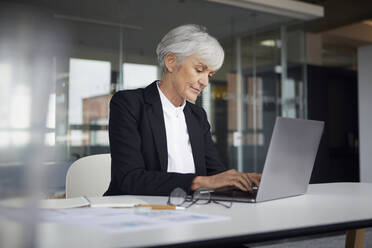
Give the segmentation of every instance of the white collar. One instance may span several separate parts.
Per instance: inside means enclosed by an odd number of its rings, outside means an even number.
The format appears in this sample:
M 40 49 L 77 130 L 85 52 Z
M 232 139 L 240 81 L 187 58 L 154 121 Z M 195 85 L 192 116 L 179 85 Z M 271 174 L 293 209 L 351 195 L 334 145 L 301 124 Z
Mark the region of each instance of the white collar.
M 163 108 L 163 112 L 164 111 L 168 113 L 175 113 L 176 117 L 181 111 L 182 113 L 186 104 L 186 100 L 184 100 L 183 104 L 179 107 L 174 106 L 164 94 L 159 87 L 160 80 L 159 82 L 158 80 L 157 85 L 157 86 L 161 100 Z

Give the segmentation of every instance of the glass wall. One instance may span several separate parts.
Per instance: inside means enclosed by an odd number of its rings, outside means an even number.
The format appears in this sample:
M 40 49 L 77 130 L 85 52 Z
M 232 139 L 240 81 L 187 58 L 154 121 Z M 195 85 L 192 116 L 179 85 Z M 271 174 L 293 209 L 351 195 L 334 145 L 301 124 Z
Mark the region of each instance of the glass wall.
M 226 81 L 211 81 L 212 95 L 212 108 L 215 112 L 210 120 L 216 135 L 217 144 L 224 160 L 231 168 L 236 168 L 242 171 L 254 171 L 261 172 L 264 164 L 267 151 L 276 117 L 281 116 L 296 118 L 306 118 L 306 83 L 305 78 L 304 33 L 300 31 L 287 31 L 291 24 L 281 24 L 266 30 L 257 30 L 234 37 L 230 40 L 222 41 L 227 55 L 224 66 L 219 73 Z
M 155 49 L 162 36 L 172 28 L 185 23 L 194 23 L 206 26 L 210 34 L 218 38 L 225 50 L 226 56 L 223 67 L 218 71 L 197 101 L 206 110 L 212 129 L 212 135 L 223 162 L 230 168 L 235 168 L 241 171 L 262 171 L 276 116 L 306 117 L 306 93 L 304 43 L 303 32 L 289 28 L 300 21 L 290 18 L 207 1 L 192 0 L 182 1 L 167 0 L 107 1 L 91 0 L 41 1 L 35 0 L 26 1 L 1 2 L 0 18 L 0 200 L 32 195 L 30 205 L 35 199 L 64 196 L 66 171 L 73 162 L 84 156 L 110 152 L 107 131 L 110 98 L 116 91 L 146 86 L 162 77 L 157 63 Z
M 205 1 L 143 1 L 109 1 L 104 4 L 100 1 L 16 1 L 2 4 L 20 19 L 6 27 L 16 33 L 12 36 L 2 33 L 2 52 L 8 55 L 1 57 L 0 63 L 3 105 L 1 125 L 0 144 L 6 156 L 2 156 L 1 167 L 7 167 L 11 164 L 24 164 L 21 159 L 22 149 L 31 144 L 33 132 L 30 128 L 34 117 L 34 97 L 36 73 L 47 72 L 48 78 L 39 82 L 42 89 L 37 94 L 43 94 L 40 110 L 44 118 L 42 144 L 47 151 L 45 157 L 45 167 L 53 180 L 46 182 L 46 194 L 63 194 L 65 174 L 70 164 L 77 159 L 92 154 L 109 153 L 109 146 L 107 129 L 110 98 L 116 91 L 146 86 L 161 77 L 155 54 L 156 45 L 169 29 L 185 23 L 195 23 L 205 25 L 210 33 L 219 39 L 226 52 L 225 64 L 214 77 L 196 103 L 204 107 L 211 123 L 213 138 L 223 161 L 228 167 L 244 171 L 261 172 L 276 116 L 306 117 L 306 97 L 303 65 L 304 61 L 304 39 L 301 31 L 288 31 L 291 26 L 300 22 L 291 18 Z M 7 47 L 6 42 L 12 39 L 20 43 L 21 49 L 12 44 Z M 28 15 L 36 21 L 27 25 Z M 8 16 L 7 22 L 15 21 L 14 17 Z M 7 178 L 0 182 L 7 185 Z

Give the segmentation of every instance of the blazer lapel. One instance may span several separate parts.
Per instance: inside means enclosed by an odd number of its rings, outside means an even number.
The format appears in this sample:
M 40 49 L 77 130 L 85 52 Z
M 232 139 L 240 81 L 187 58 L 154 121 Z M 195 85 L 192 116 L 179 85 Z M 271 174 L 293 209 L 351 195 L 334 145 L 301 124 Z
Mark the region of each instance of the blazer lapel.
M 159 93 L 157 87 L 156 81 L 145 88 L 145 100 L 148 104 L 146 110 L 150 121 L 150 125 L 152 130 L 153 136 L 158 154 L 161 169 L 166 173 L 168 165 L 167 146 L 166 135 L 163 112 L 160 98 Z
M 204 160 L 203 153 L 204 155 L 203 144 L 203 133 L 200 126 L 199 122 L 193 114 L 190 106 L 187 106 L 191 103 L 187 103 L 184 110 L 185 118 L 188 131 L 192 150 L 195 166 L 195 170 L 197 175 L 206 175 Z

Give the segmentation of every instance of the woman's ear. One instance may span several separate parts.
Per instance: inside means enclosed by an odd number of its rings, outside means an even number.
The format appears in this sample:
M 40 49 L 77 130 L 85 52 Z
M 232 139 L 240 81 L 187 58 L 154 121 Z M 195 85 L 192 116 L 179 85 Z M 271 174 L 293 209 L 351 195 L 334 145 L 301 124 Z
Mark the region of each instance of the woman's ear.
M 177 60 L 176 56 L 172 53 L 168 53 L 165 57 L 165 65 L 167 69 L 167 71 L 171 73 L 172 72 L 176 69 L 177 65 Z

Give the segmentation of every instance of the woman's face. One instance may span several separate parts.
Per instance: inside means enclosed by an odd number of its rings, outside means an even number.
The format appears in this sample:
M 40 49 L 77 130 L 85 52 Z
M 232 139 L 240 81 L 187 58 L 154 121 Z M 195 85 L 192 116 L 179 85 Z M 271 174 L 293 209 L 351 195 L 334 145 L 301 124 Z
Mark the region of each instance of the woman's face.
M 207 67 L 197 56 L 190 56 L 185 59 L 181 65 L 177 65 L 171 73 L 171 76 L 174 87 L 178 95 L 184 99 L 194 102 L 196 101 L 197 97 L 201 92 L 208 84 L 210 78 L 215 72 Z

